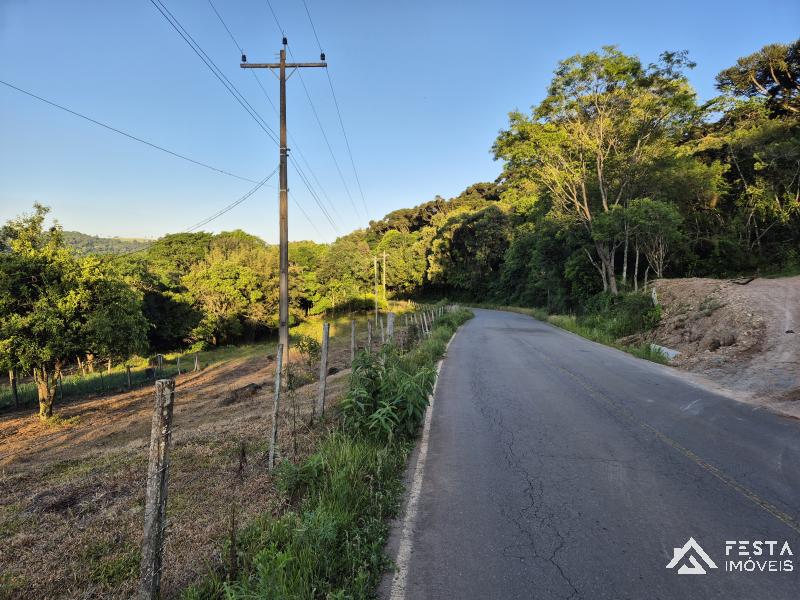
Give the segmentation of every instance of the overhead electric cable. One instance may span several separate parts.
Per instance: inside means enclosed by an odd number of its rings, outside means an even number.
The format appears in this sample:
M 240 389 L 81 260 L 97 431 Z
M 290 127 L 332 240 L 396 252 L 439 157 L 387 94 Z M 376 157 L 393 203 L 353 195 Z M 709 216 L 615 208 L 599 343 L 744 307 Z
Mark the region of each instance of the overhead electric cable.
M 300 156 L 311 176 L 332 210 L 338 217 L 339 215 L 334 204 L 323 187 L 298 144 L 295 142 L 294 138 L 291 134 L 289 135 L 293 146 Z M 229 37 L 235 46 L 243 56 L 245 55 L 243 48 L 234 35 L 219 11 L 214 4 L 212 0 L 207 0 L 217 18 L 227 32 Z M 272 108 L 276 115 L 279 115 L 279 111 L 261 82 L 254 69 L 247 69 L 255 80 L 262 93 Z M 298 74 L 303 77 L 298 69 Z
M 229 80 L 208 55 L 181 24 L 179 20 L 170 12 L 161 0 L 149 0 L 173 28 L 203 62 L 228 91 L 274 142 L 279 145 L 278 137 L 253 107 L 249 103 L 234 84 Z M 303 177 L 303 183 L 308 189 L 315 201 L 336 231 L 336 227 L 316 194 L 312 192 L 311 186 L 307 179 Z
M 99 126 L 160 151 L 194 164 L 216 172 L 238 179 L 252 183 L 257 183 L 257 181 L 250 178 L 244 177 L 191 158 L 144 139 L 102 122 L 52 101 L 0 79 L 0 83 L 8 87 L 28 96 Z
M 365 211 L 369 214 L 365 198 L 353 155 L 352 151 L 344 124 L 340 108 L 334 89 L 330 73 L 330 69 L 325 69 L 332 97 L 348 153 L 353 171 Z M 321 44 L 312 18 L 307 4 L 305 0 L 301 0 L 302 2 L 321 54 L 323 52 Z

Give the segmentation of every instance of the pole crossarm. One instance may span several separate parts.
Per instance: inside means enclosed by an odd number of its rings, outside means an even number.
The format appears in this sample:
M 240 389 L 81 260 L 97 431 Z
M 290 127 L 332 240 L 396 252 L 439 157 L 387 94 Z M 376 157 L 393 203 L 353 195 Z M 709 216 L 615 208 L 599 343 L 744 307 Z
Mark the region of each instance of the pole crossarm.
M 278 63 L 240 63 L 240 68 L 257 68 L 280 69 L 282 64 Z M 328 66 L 326 62 L 320 62 L 316 63 L 285 63 L 285 68 L 305 68 L 318 67 L 325 68 Z

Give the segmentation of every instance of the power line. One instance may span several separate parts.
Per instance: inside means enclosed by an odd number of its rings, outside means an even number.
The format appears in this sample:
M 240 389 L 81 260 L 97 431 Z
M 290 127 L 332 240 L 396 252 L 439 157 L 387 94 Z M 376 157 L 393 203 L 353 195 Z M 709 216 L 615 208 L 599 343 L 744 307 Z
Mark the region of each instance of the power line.
M 241 197 L 228 205 L 213 215 L 184 230 L 184 233 L 188 233 L 196 230 L 206 225 L 231 210 L 245 201 L 263 186 L 268 180 L 274 176 L 278 169 L 277 166 L 271 173 L 259 182 L 245 194 Z
M 355 213 L 359 213 L 356 205 L 338 162 L 322 123 L 305 82 L 300 71 L 298 71 L 301 83 L 308 101 L 327 147 L 335 166 L 341 180 L 346 193 L 354 209 Z M 291 58 L 294 59 L 290 46 L 287 45 Z M 368 214 L 364 216 L 368 219 Z
M 285 32 L 280 23 L 274 10 L 270 1 L 271 0 L 266 0 L 266 3 L 278 28 L 283 36 L 285 37 Z
M 308 162 L 298 144 L 295 143 L 293 136 L 290 136 L 294 147 L 300 155 L 312 177 L 333 210 L 339 216 L 333 203 Z M 212 0 L 207 0 L 218 19 L 228 34 L 231 40 L 240 53 L 244 56 L 244 50 L 228 26 L 221 14 L 217 9 Z M 248 69 L 256 82 L 262 93 L 272 108 L 276 115 L 280 113 L 278 110 L 256 73 L 254 69 Z M 309 190 L 310 193 L 314 194 Z
M 248 190 L 245 194 L 210 216 L 195 224 L 181 231 L 181 233 L 188 233 L 193 232 L 218 218 L 244 202 L 262 187 L 278 172 L 277 166 L 270 174 L 260 181 L 256 182 L 255 186 Z M 158 240 L 153 242 L 135 250 L 120 254 L 114 256 L 111 260 L 115 260 L 141 252 L 145 251 L 152 247 Z
M 150 0 L 173 27 L 190 46 L 201 59 L 233 95 L 238 100 L 237 94 L 246 103 L 250 110 L 248 111 L 262 128 L 266 128 L 272 140 L 279 145 L 279 142 L 273 130 L 268 126 L 263 118 L 250 104 L 239 91 L 221 71 L 212 60 L 185 29 L 176 18 L 163 4 L 160 0 Z M 307 178 L 303 175 L 301 178 L 315 202 L 318 206 L 335 231 L 339 232 L 333 220 L 316 193 L 313 190 Z M 217 17 L 227 32 L 231 40 L 243 55 L 244 54 L 241 46 L 236 39 L 232 32 L 211 0 L 208 1 Z M 275 111 L 275 106 L 258 79 L 254 74 L 256 81 Z M 203 57 L 204 56 L 210 61 L 214 68 L 213 69 Z M 314 177 L 321 189 L 324 189 L 314 175 Z M 237 92 L 235 94 L 231 91 L 230 86 Z M 158 5 L 163 6 L 164 10 L 162 12 Z M 164 12 L 169 13 L 169 19 Z M 193 42 L 190 43 L 186 36 Z M 225 81 L 231 86 L 225 85 Z M 298 170 L 299 165 L 295 165 Z M 183 33 L 187 34 L 184 37 Z M 325 193 L 326 198 L 328 193 Z
M 259 126 L 274 142 L 278 143 L 277 136 L 238 90 L 230 81 L 201 47 L 160 0 L 149 0 L 164 18 L 202 61 L 226 89 Z
M 252 179 L 235 174 L 171 150 L 90 117 L 86 115 L 71 109 L 26 90 L 18 87 L 6 81 L 0 80 L 0 83 L 10 88 L 44 103 L 85 120 L 94 124 L 160 151 L 194 164 L 216 172 L 238 179 L 252 183 L 257 183 L 257 181 Z
M 367 214 L 368 219 L 369 213 L 358 173 L 349 141 L 344 124 L 340 108 L 334 89 L 329 69 L 325 69 L 330 89 L 340 125 L 352 167 L 364 208 Z M 321 53 L 323 52 L 321 44 L 312 18 L 307 4 L 306 0 L 302 0 L 303 5 L 316 40 Z

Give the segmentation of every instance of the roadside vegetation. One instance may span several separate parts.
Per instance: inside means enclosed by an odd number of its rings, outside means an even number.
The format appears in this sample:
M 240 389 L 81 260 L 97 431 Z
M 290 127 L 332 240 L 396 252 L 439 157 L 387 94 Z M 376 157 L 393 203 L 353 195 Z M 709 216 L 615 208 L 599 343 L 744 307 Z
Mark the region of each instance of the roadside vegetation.
M 412 208 L 397 210 L 327 245 L 302 240 L 290 244 L 290 321 L 296 327 L 318 315 L 330 319 L 373 308 L 376 299 L 384 310 L 390 299 L 443 297 L 547 309 L 547 313 L 577 315 L 563 325 L 618 343 L 628 329 L 615 299 L 646 290 L 655 278 L 800 273 L 800 41 L 770 44 L 736 60 L 715 78 L 719 96 L 701 104 L 686 75 L 695 66 L 686 52 L 665 52 L 651 63 L 611 46 L 564 59 L 556 67 L 544 99 L 527 112 L 514 111 L 491 149 L 504 168 L 496 182 L 476 183 L 451 200 L 438 197 Z M 35 383 L 41 419 L 52 419 L 59 376 L 81 360 L 126 364 L 156 353 L 190 352 L 271 339 L 276 329 L 278 248 L 242 231 L 169 235 L 153 242 L 87 239 L 46 223 L 47 208 L 36 205 L 33 214 L 9 221 L 0 232 L 0 368 Z M 375 283 L 374 258 L 378 259 L 378 287 Z
M 389 530 L 389 518 L 396 514 L 402 491 L 401 474 L 426 408 L 435 379 L 435 363 L 460 324 L 472 316 L 467 310 L 461 309 L 445 314 L 436 321 L 430 336 L 404 354 L 392 343 L 375 353 L 360 352 L 353 366 L 348 391 L 334 420 L 338 424 L 316 452 L 299 464 L 284 461 L 278 470 L 278 487 L 294 507 L 280 516 L 265 513 L 239 532 L 220 553 L 229 557 L 233 546 L 235 558 L 226 571 L 213 573 L 206 581 L 186 590 L 185 599 L 242 598 L 372 598 L 382 572 L 389 564 L 382 550 Z

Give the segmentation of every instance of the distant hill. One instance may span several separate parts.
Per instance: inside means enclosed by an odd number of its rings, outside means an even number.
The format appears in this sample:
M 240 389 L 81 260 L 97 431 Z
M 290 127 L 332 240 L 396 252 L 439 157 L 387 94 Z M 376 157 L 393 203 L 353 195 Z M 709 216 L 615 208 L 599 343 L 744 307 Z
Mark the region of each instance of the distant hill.
M 140 250 L 153 241 L 141 238 L 122 238 L 118 237 L 108 238 L 93 236 L 79 232 L 73 231 L 62 231 L 66 245 L 72 248 L 76 253 L 81 255 L 98 254 L 120 254 Z

